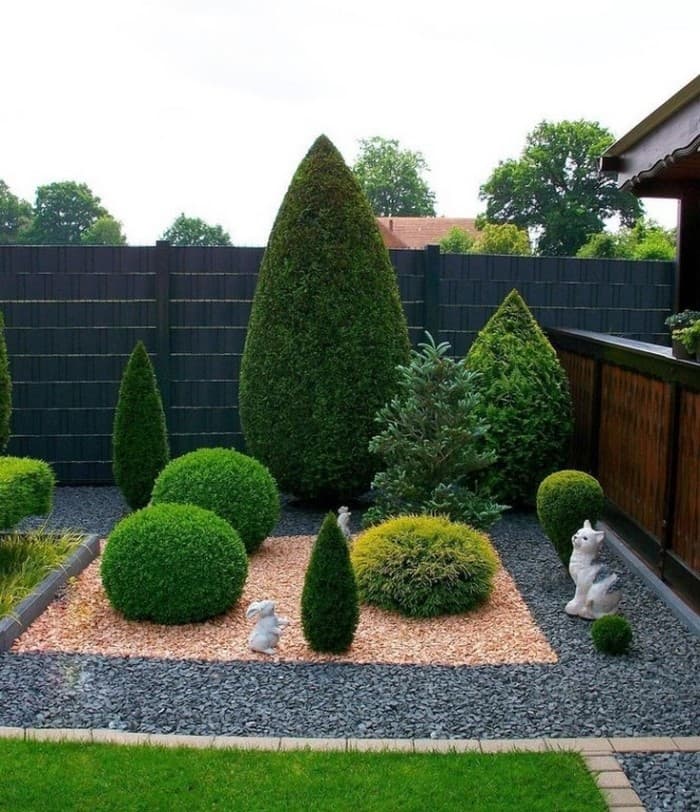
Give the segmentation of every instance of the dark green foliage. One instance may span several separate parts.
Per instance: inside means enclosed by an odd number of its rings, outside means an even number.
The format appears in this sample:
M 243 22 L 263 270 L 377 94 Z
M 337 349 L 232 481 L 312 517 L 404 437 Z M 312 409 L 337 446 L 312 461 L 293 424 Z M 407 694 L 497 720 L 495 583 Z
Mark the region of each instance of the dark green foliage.
M 483 416 L 477 416 L 475 409 L 481 396 L 474 386 L 476 374 L 467 370 L 465 360 L 456 362 L 448 356 L 449 343 L 436 344 L 428 333 L 427 342 L 419 345 L 420 351 L 412 351 L 410 365 L 398 367 L 398 394 L 380 410 L 375 420 L 382 430 L 370 442 L 369 449 L 383 459 L 386 467 L 375 476 L 372 484 L 376 503 L 364 516 L 365 525 L 375 523 L 393 515 L 412 513 L 438 513 L 480 528 L 489 527 L 500 515 L 503 507 L 475 489 L 474 474 L 493 463 L 496 454 L 486 450 L 484 434 L 487 428 Z
M 159 475 L 153 488 L 152 503 L 173 502 L 194 504 L 212 511 L 230 523 L 239 533 L 248 553 L 255 552 L 274 527 L 279 517 L 280 503 L 276 483 L 266 467 L 254 459 L 232 449 L 216 448 L 202 448 L 184 455 L 170 462 Z
M 482 396 L 476 412 L 484 418 L 489 427 L 487 435 L 488 445 L 497 454 L 497 461 L 484 475 L 484 484 L 497 500 L 514 506 L 534 504 L 537 487 L 544 477 L 562 467 L 565 461 L 572 428 L 572 408 L 567 377 L 552 347 L 517 291 L 512 290 L 473 342 L 467 357 L 467 368 L 481 374 L 475 384 Z
M 542 481 L 537 491 L 536 502 L 538 518 L 544 531 L 554 546 L 564 565 L 568 567 L 572 549 L 572 535 L 583 526 L 584 520 L 588 519 L 593 526 L 600 517 L 604 504 L 604 494 L 602 488 L 596 479 L 584 472 L 575 470 L 563 470 L 551 474 Z
M 164 624 L 176 624 L 200 621 L 225 612 L 236 602 L 242 593 L 248 569 L 246 552 L 240 537 L 230 524 L 210 511 L 193 505 L 163 504 L 145 508 L 121 520 L 109 536 L 102 559 L 101 572 L 105 592 L 113 607 L 127 618 L 134 620 L 149 620 Z
M 368 529 L 354 542 L 351 554 L 361 601 L 414 617 L 426 617 L 467 612 L 485 602 L 491 593 L 499 561 L 488 536 L 466 525 L 453 523 L 443 517 L 425 516 L 402 516 Z
M 12 409 L 12 387 L 6 343 L 4 333 L 4 321 L 2 313 L 0 313 L 0 454 L 5 452 L 10 436 L 11 415 Z
M 0 457 L 0 529 L 9 529 L 26 516 L 45 515 L 51 511 L 55 476 L 49 464 L 43 461 L 29 458 Z
M 351 645 L 359 619 L 359 604 L 356 581 L 350 561 L 348 544 L 338 525 L 334 514 L 329 512 L 323 523 L 313 549 L 305 577 L 301 603 L 301 614 L 304 637 L 312 649 L 319 652 L 340 653 L 346 651 Z
M 131 509 L 138 509 L 148 504 L 155 479 L 169 460 L 169 450 L 165 417 L 156 379 L 150 359 L 143 343 L 139 341 L 132 353 L 123 374 L 115 414 L 113 433 L 113 470 L 115 480 Z
M 407 362 L 409 349 L 407 329 L 394 272 L 367 200 L 337 150 L 325 136 L 319 137 L 299 166 L 282 203 L 262 262 L 245 345 L 240 378 L 240 416 L 249 452 L 268 466 L 283 490 L 308 499 L 343 499 L 366 490 L 375 470 L 367 445 L 373 433 L 373 416 L 395 393 L 396 365 Z
M 591 627 L 591 635 L 595 648 L 600 652 L 612 655 L 619 655 L 627 653 L 631 644 L 633 636 L 631 625 L 627 619 L 618 615 L 606 615 L 594 621 Z
M 188 217 L 182 212 L 161 236 L 160 240 L 165 240 L 176 246 L 231 246 L 230 236 L 221 225 L 210 225 L 200 218 Z
M 86 184 L 72 181 L 50 183 L 37 188 L 33 222 L 25 235 L 25 241 L 34 244 L 46 245 L 57 244 L 80 244 L 82 237 L 98 219 L 108 214 L 107 210 L 101 205 L 100 197 L 95 196 Z

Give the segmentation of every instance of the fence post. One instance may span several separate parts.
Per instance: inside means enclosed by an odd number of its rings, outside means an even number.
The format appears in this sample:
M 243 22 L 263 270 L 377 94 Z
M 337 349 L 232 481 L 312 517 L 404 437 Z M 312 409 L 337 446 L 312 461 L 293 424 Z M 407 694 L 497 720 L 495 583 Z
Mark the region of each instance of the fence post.
M 426 245 L 423 252 L 424 268 L 424 329 L 431 334 L 437 344 L 440 340 L 440 275 L 441 257 L 439 245 Z
M 156 369 L 168 431 L 171 431 L 170 420 L 170 383 L 171 379 L 170 372 L 170 267 L 171 247 L 169 241 L 160 240 L 155 243 L 155 286 L 156 308 Z

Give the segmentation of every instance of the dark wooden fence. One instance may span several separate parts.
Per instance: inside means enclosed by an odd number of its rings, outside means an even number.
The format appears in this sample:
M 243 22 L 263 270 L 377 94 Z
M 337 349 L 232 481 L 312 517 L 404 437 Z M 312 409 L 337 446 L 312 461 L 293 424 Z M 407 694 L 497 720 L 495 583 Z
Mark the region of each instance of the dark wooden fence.
M 700 390 L 700 364 L 676 360 L 666 348 L 578 331 L 550 331 L 550 336 L 569 375 L 576 414 L 572 464 L 597 476 L 608 499 L 608 519 L 663 578 L 700 609 Z
M 178 248 L 160 244 L 153 247 L 0 247 L 0 311 L 4 313 L 13 384 L 13 435 L 7 453 L 39 457 L 52 463 L 62 483 L 111 483 L 111 430 L 120 377 L 127 359 L 138 338 L 144 341 L 155 362 L 166 410 L 173 455 L 202 446 L 243 446 L 237 410 L 237 382 L 249 313 L 263 248 Z M 518 287 L 542 325 L 596 330 L 651 341 L 665 340 L 663 320 L 671 308 L 673 263 L 578 260 L 574 259 L 441 255 L 433 245 L 424 251 L 391 251 L 413 342 L 421 340 L 424 329 L 452 344 L 454 354 L 464 355 L 475 335 L 511 288 Z

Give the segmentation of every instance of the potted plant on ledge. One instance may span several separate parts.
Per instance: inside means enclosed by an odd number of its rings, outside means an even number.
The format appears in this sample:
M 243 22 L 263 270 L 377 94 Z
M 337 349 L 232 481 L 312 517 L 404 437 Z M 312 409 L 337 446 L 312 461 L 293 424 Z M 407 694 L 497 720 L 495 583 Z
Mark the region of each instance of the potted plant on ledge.
M 665 325 L 671 330 L 672 336 L 672 350 L 674 357 L 684 360 L 694 360 L 695 356 L 695 351 L 693 343 L 692 334 L 689 340 L 693 349 L 689 350 L 685 342 L 682 337 L 684 331 L 690 328 L 694 325 L 700 323 L 700 311 L 689 310 L 687 309 L 681 312 L 673 314 L 665 320 Z
M 692 323 L 690 326 L 676 330 L 672 334 L 674 341 L 679 341 L 688 355 L 688 359 L 700 361 L 700 320 Z

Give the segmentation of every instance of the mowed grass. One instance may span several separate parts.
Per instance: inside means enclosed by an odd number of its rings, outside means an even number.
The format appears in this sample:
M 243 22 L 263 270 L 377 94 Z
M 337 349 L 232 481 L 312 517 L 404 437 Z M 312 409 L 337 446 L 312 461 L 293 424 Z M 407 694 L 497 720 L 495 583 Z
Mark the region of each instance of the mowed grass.
M 78 546 L 83 538 L 82 534 L 70 531 L 58 534 L 44 530 L 37 530 L 27 534 L 10 534 L 0 539 L 0 618 L 10 613 L 48 575 Z
M 349 810 L 361 812 L 460 810 L 538 812 L 604 812 L 608 808 L 580 756 L 574 753 L 428 754 L 292 751 L 288 752 L 165 748 L 94 744 L 38 742 L 6 739 L 0 741 L 1 780 L 0 785 L 0 810 L 58 812 L 117 810 L 247 810 L 265 812 L 280 810 Z

